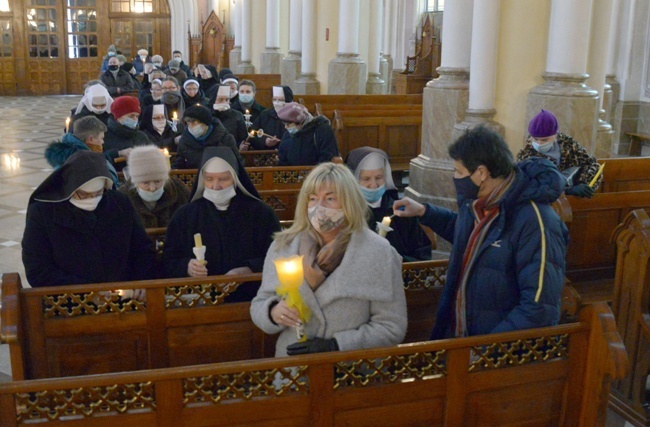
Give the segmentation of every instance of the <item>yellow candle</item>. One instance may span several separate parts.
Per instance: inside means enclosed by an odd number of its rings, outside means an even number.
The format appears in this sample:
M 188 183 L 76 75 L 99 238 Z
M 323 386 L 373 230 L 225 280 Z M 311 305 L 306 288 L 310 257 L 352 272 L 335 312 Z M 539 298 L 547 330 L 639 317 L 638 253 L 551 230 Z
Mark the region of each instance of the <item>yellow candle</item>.
M 69 129 L 70 119 L 71 121 L 70 117 L 67 117 L 65 121 L 65 129 L 66 133 L 67 133 Z
M 202 241 L 201 234 L 199 233 L 197 233 L 194 235 L 195 247 L 199 248 L 203 246 Z
M 288 258 L 282 258 L 274 261 L 280 285 L 285 289 L 297 289 L 302 284 L 304 276 L 302 261 L 303 256 L 295 256 Z
M 605 162 L 601 164 L 596 174 L 589 184 L 590 187 L 593 187 L 596 183 L 599 178 L 602 174 L 603 170 L 604 170 Z
M 384 226 L 389 227 L 391 223 L 391 217 L 387 216 L 385 217 L 384 217 L 381 223 Z

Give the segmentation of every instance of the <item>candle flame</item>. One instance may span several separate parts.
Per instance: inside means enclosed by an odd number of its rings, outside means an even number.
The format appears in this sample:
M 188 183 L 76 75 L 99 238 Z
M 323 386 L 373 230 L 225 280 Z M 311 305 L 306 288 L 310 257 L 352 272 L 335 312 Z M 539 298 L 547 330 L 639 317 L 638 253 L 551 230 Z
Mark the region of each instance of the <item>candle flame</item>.
M 169 155 L 169 151 L 166 147 L 163 151 L 163 154 L 167 157 L 169 157 L 170 153 Z
M 174 120 L 178 120 L 177 112 L 173 112 L 173 114 L 172 119 Z

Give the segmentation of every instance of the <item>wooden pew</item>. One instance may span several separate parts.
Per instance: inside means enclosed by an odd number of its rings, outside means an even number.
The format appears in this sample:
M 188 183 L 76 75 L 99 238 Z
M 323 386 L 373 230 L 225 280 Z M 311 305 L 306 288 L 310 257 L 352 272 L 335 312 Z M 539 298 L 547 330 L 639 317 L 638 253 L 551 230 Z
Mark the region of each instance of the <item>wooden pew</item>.
M 272 166 L 278 166 L 278 154 L 277 150 L 250 150 L 248 151 L 240 152 L 244 160 L 245 167 Z
M 630 141 L 629 154 L 631 156 L 640 156 L 641 154 L 642 148 L 645 143 L 650 142 L 650 135 L 642 133 L 634 132 L 626 132 L 625 134 L 629 137 Z
M 281 85 L 281 74 L 237 74 L 240 83 L 244 79 L 254 81 L 256 88 L 256 93 L 255 98 L 256 102 L 267 108 L 273 108 L 272 103 L 272 87 Z
M 639 157 L 637 158 L 616 158 L 598 159 L 599 163 L 606 163 L 603 174 L 603 181 L 598 190 L 605 193 L 627 191 L 650 191 L 650 157 Z
M 335 110 L 356 110 L 363 111 L 376 108 L 383 109 L 389 108 L 400 109 L 410 109 L 417 108 L 422 109 L 422 94 L 415 95 L 296 95 L 295 101 L 301 103 L 307 107 L 311 113 L 317 112 L 331 119 Z
M 13 380 L 80 375 L 180 366 L 270 357 L 274 354 L 275 337 L 266 335 L 251 322 L 248 302 L 223 304 L 223 299 L 243 284 L 261 280 L 261 274 L 238 276 L 221 276 L 65 286 L 45 288 L 23 288 L 17 273 L 3 274 L 2 286 L 1 327 L 2 342 L 9 344 Z M 404 276 L 410 320 L 406 339 L 411 342 L 427 339 L 431 331 L 437 303 L 446 276 L 447 260 L 404 264 Z M 146 303 L 130 300 L 122 301 L 115 290 L 146 289 Z
M 368 425 L 435 425 L 456 426 L 503 425 L 604 426 L 609 383 L 625 375 L 627 355 L 618 335 L 611 312 L 605 303 L 584 308 L 578 322 L 553 327 L 498 334 L 356 351 L 324 353 L 282 358 L 76 377 L 15 382 L 0 385 L 0 425 L 9 427 L 40 423 L 56 426 L 130 426 L 265 425 L 299 426 Z
M 645 210 L 636 210 L 627 215 L 623 223 L 616 229 L 614 236 L 618 249 L 617 266 L 612 310 L 616 318 L 618 329 L 629 355 L 631 364 L 626 377 L 613 383 L 610 404 L 613 409 L 633 425 L 644 426 L 650 425 L 650 393 L 646 390 L 648 376 L 650 372 L 650 275 L 648 270 L 650 258 L 650 219 Z

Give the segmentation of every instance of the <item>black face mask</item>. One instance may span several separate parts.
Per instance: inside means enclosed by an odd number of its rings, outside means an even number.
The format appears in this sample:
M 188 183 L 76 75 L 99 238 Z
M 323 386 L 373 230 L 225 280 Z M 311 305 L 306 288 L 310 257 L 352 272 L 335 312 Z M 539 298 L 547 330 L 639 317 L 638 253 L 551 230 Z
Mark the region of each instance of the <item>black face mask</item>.
M 477 199 L 480 186 L 477 186 L 471 179 L 471 174 L 463 178 L 454 178 L 454 183 L 456 190 L 458 196 L 467 199 Z
M 162 99 L 165 104 L 169 104 L 171 105 L 175 104 L 179 102 L 181 98 L 181 94 L 179 92 L 175 91 L 170 91 L 163 94 Z
M 109 68 L 109 70 L 113 71 L 117 71 L 119 69 L 119 65 L 111 65 L 107 68 Z

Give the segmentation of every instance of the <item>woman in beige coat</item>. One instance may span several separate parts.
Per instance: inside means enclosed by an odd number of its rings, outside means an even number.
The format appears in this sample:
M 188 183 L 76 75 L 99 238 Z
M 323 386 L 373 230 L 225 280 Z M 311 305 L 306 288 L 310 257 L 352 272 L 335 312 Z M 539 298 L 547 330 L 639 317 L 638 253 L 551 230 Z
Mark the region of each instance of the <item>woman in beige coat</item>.
M 276 356 L 389 346 L 401 343 L 405 335 L 407 324 L 406 304 L 401 271 L 401 258 L 385 239 L 368 229 L 366 221 L 367 205 L 351 172 L 344 166 L 331 163 L 323 163 L 315 168 L 306 179 L 299 194 L 294 223 L 291 228 L 277 234 L 266 256 L 261 287 L 251 306 L 251 315 L 255 324 L 268 334 L 280 333 L 276 346 Z M 310 319 L 302 324 L 298 310 L 287 305 L 286 301 L 277 295 L 278 278 L 273 260 L 303 254 L 304 280 L 299 289 L 302 299 L 311 311 Z M 303 327 L 307 340 L 298 343 L 295 327 Z

